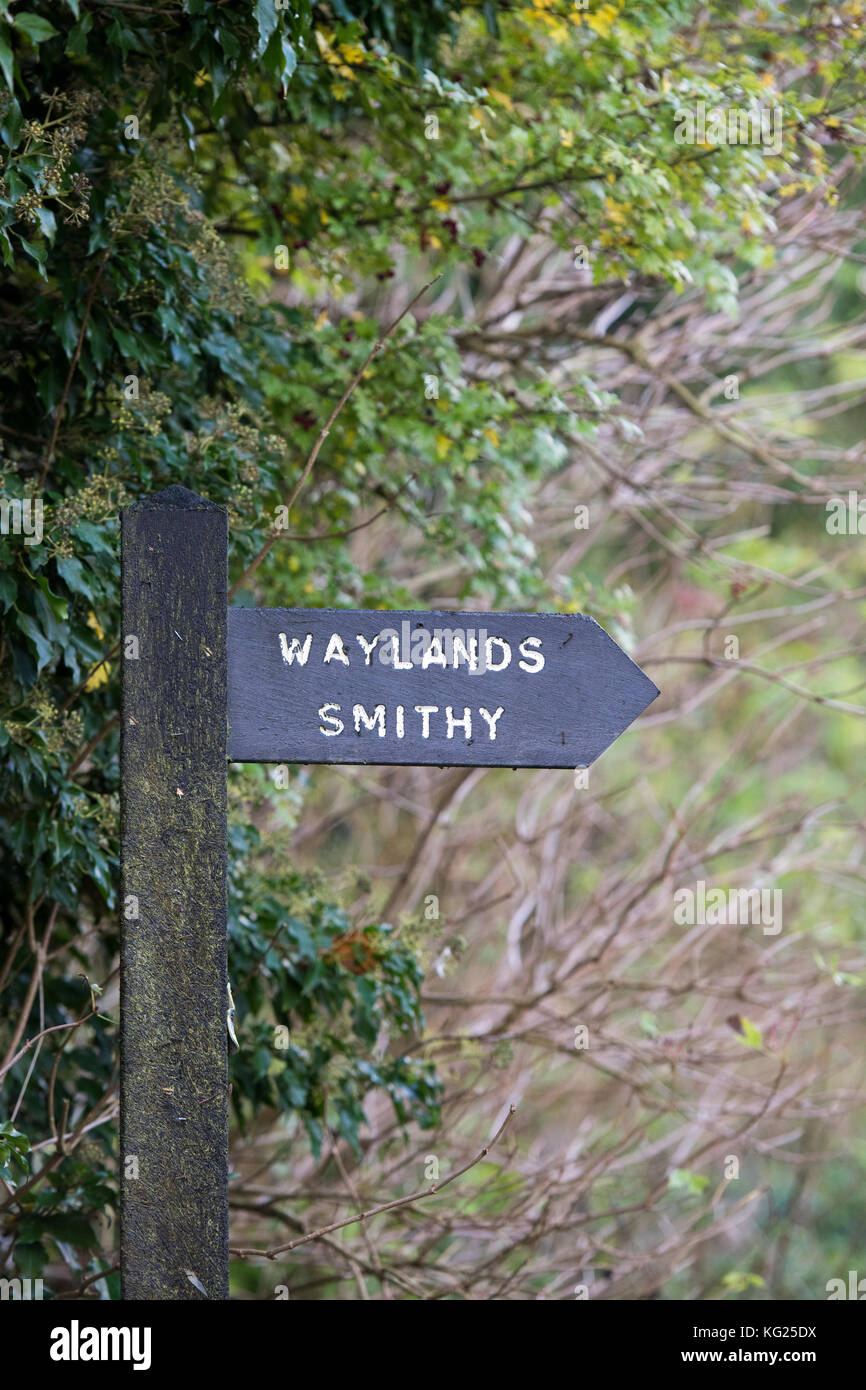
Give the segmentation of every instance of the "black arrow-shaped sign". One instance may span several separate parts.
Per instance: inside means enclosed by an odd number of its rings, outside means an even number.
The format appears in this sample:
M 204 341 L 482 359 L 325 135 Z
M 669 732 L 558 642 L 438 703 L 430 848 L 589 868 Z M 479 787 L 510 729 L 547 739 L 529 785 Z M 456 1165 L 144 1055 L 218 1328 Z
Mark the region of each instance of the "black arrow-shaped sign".
M 261 762 L 572 768 L 589 766 L 660 693 L 655 685 L 594 620 L 586 615 L 415 611 L 228 608 L 228 675 L 229 755 L 232 760 Z

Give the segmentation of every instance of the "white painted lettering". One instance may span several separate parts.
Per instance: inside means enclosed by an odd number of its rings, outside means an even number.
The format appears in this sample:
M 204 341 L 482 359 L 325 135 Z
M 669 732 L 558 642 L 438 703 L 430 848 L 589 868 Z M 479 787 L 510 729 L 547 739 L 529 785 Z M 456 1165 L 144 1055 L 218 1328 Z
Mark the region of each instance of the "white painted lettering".
M 356 639 L 361 646 L 365 654 L 365 664 L 370 667 L 372 660 L 372 654 L 382 635 L 381 633 L 374 636 L 370 642 L 361 634 L 356 634 Z
M 439 665 L 443 667 L 447 667 L 447 662 L 445 654 L 443 650 L 441 636 L 437 630 L 434 634 L 428 646 L 423 655 L 421 664 L 422 668 L 426 670 L 431 664 Z
M 417 713 L 421 714 L 422 718 L 422 737 L 428 739 L 430 732 L 429 723 L 430 714 L 438 712 L 439 706 L 420 706 L 416 705 L 414 708 Z
M 506 669 L 511 661 L 511 648 L 508 642 L 501 638 L 493 637 L 488 637 L 485 642 L 485 669 L 489 671 L 500 671 Z M 494 642 L 501 648 L 501 659 L 498 664 L 494 664 L 492 658 L 492 649 Z
M 345 727 L 343 721 L 334 714 L 327 713 L 335 710 L 338 716 L 341 706 L 330 702 L 321 706 L 318 712 L 319 718 L 325 722 L 338 726 L 333 728 L 325 728 L 320 723 L 320 731 L 326 736 L 332 737 L 341 733 Z
M 385 706 L 381 704 L 377 705 L 372 715 L 368 714 L 364 706 L 360 704 L 355 704 L 353 710 L 355 729 L 356 733 L 360 733 L 360 727 L 362 722 L 371 733 L 378 722 L 379 737 L 384 737 L 386 732 L 385 723 Z
M 452 663 L 454 670 L 458 668 L 461 659 L 466 663 L 471 671 L 476 671 L 478 663 L 478 645 L 476 636 L 472 634 L 467 639 L 463 633 L 454 633 L 452 640 Z
M 330 663 L 334 659 L 339 660 L 343 665 L 349 666 L 349 658 L 341 637 L 336 631 L 330 638 L 324 658 L 324 664 Z
M 501 715 L 504 713 L 504 708 L 500 706 L 492 716 L 487 709 L 483 707 L 479 707 L 479 712 L 489 725 L 489 734 L 491 741 L 496 739 L 496 724 Z
M 541 646 L 541 639 L 537 637 L 529 637 L 520 643 L 519 649 L 521 654 L 525 659 L 518 662 L 520 669 L 532 673 L 537 673 L 544 667 L 545 659 L 540 650 Z M 527 652 L 527 648 L 539 649 Z M 530 662 L 535 664 L 528 664 Z
M 392 647 L 393 665 L 395 670 L 408 670 L 412 669 L 412 660 L 404 661 L 400 656 L 401 644 L 396 634 L 392 640 Z M 408 639 L 402 642 L 403 655 L 408 654 Z M 408 624 L 405 620 L 402 625 L 403 629 L 403 638 L 407 639 L 407 634 Z
M 447 730 L 446 737 L 451 740 L 454 735 L 454 731 L 456 727 L 460 727 L 464 728 L 467 741 L 471 741 L 472 729 L 471 712 L 469 707 L 464 707 L 464 715 L 463 719 L 455 719 L 453 713 L 453 706 L 447 706 L 446 710 Z
M 305 666 L 309 655 L 312 638 L 312 634 L 307 634 L 302 647 L 297 637 L 293 637 L 289 646 L 286 633 L 279 633 L 279 640 L 283 659 L 285 663 L 291 665 L 297 656 L 298 665 Z

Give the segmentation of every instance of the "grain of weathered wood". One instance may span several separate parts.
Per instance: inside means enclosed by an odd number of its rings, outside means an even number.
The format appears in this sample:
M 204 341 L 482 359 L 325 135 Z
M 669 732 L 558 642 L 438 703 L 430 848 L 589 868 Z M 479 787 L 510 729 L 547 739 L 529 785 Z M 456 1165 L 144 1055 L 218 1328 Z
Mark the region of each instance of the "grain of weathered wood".
M 237 761 L 572 768 L 589 766 L 659 694 L 655 685 L 594 620 L 581 614 L 558 614 L 232 608 L 228 611 L 229 756 Z M 444 665 L 430 658 L 441 654 L 431 642 L 438 629 Z M 426 664 L 423 633 L 428 634 Z
M 226 646 L 227 512 L 183 488 L 173 486 L 126 510 L 122 517 L 122 619 L 121 884 L 121 1274 L 124 1299 L 197 1300 L 204 1296 L 189 1278 L 191 1272 L 212 1300 L 228 1298 L 226 976 Z M 130 637 L 138 640 L 138 659 L 132 659 Z

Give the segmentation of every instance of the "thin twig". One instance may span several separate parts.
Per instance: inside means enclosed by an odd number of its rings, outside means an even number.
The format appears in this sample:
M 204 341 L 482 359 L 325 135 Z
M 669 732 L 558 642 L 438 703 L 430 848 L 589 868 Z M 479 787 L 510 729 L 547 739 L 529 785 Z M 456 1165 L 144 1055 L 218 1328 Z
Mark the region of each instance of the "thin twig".
M 437 1194 L 484 1159 L 500 1138 L 516 1111 L 516 1106 L 512 1103 L 502 1124 L 489 1143 L 470 1161 L 442 1182 L 405 1197 L 389 1202 L 320 1228 L 285 1244 L 267 1249 L 231 1249 L 231 1253 L 241 1258 L 260 1256 L 272 1260 L 278 1255 L 330 1234 L 335 1231 L 361 1222 L 379 1214 L 406 1206 L 420 1200 Z
M 322 446 L 332 426 L 373 359 L 383 348 L 391 335 L 403 319 L 426 292 L 442 276 L 437 276 L 424 285 L 380 336 L 332 410 L 309 455 L 286 508 L 288 514 L 311 473 Z M 233 586 L 229 590 L 227 598 L 231 599 L 243 583 L 253 575 L 280 535 L 276 532 L 265 543 Z
M 95 1273 L 89 1276 L 75 1289 L 62 1292 L 54 1295 L 54 1301 L 78 1298 L 89 1286 L 98 1282 L 109 1275 L 120 1270 L 120 1262 L 115 1262 L 106 1269 Z
M 391 509 L 401 495 L 417 478 L 417 471 L 405 481 L 394 495 L 375 514 L 364 521 L 342 530 L 307 535 L 287 533 L 281 533 L 279 539 L 305 543 L 309 543 L 329 540 L 344 539 L 368 527 Z
M 75 1029 L 96 1015 L 97 1011 L 92 1008 L 88 1013 L 77 1019 L 70 1022 L 53 1025 L 43 1029 L 31 1038 L 8 1060 L 0 1068 L 0 1076 L 2 1076 L 18 1062 L 34 1044 L 55 1031 Z
M 109 256 L 108 246 L 103 254 L 88 296 L 75 350 L 70 365 L 61 398 L 55 413 L 50 440 L 38 482 L 38 489 L 42 489 L 52 461 L 61 423 L 64 415 L 74 376 L 82 350 L 85 335 L 94 300 Z

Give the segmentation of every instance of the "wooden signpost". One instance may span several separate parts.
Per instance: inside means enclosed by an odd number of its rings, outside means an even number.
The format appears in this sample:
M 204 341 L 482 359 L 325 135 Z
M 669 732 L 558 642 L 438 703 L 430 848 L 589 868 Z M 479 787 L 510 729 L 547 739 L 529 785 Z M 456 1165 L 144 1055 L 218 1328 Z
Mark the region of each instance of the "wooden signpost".
M 227 1299 L 228 1291 L 227 967 L 226 962 L 226 761 L 574 768 L 589 766 L 660 693 L 595 621 L 583 615 L 227 608 L 227 512 L 183 488 L 173 486 L 124 511 L 122 518 L 121 1025 L 121 1274 L 124 1299 Z
M 491 766 L 570 768 L 591 764 L 659 693 L 654 685 L 593 619 L 580 615 L 457 612 L 290 610 L 237 607 L 228 611 L 230 758 L 240 761 L 308 763 Z

